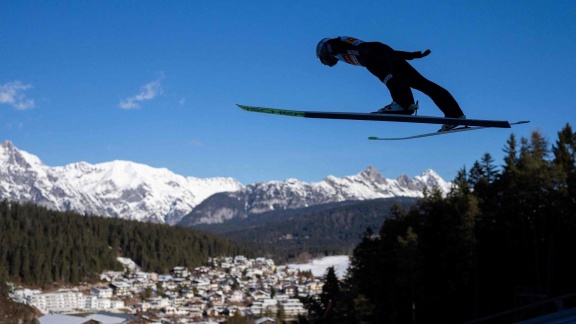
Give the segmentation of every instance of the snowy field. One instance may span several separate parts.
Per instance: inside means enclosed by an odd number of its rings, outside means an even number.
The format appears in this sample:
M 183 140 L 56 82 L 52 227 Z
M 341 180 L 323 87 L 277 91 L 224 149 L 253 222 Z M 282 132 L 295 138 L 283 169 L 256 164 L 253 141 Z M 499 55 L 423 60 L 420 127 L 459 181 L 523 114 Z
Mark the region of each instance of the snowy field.
M 286 264 L 290 268 L 296 268 L 302 271 L 306 271 L 311 270 L 314 276 L 323 276 L 326 272 L 327 268 L 333 266 L 336 274 L 338 278 L 342 279 L 347 271 L 349 264 L 349 256 L 345 255 L 339 256 L 331 256 L 325 257 L 321 259 L 313 259 L 310 263 L 302 264 Z

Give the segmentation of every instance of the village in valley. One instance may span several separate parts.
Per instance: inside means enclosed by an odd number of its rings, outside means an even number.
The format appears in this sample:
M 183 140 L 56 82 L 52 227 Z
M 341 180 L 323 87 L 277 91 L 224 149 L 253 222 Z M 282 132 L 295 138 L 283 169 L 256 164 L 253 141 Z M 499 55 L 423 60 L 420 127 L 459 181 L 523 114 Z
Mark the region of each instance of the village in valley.
M 286 321 L 297 320 L 299 316 L 306 316 L 308 312 L 300 298 L 319 298 L 324 282 L 322 277 L 315 277 L 311 271 L 302 271 L 292 266 L 276 266 L 273 260 L 265 258 L 249 259 L 243 256 L 211 258 L 206 265 L 191 269 L 181 266 L 175 267 L 167 274 L 144 272 L 130 259 L 117 258 L 124 265 L 125 271 L 108 271 L 101 274 L 99 283 L 93 284 L 84 283 L 78 287 L 62 289 L 52 292 L 24 289 L 13 289 L 11 296 L 16 301 L 34 306 L 45 315 L 39 318 L 40 323 L 52 321 L 79 314 L 85 315 L 81 320 L 97 320 L 103 318 L 119 317 L 118 323 L 126 323 L 137 318 L 150 323 L 165 323 L 224 322 L 232 318 L 249 318 L 254 323 L 275 323 L 277 318 Z

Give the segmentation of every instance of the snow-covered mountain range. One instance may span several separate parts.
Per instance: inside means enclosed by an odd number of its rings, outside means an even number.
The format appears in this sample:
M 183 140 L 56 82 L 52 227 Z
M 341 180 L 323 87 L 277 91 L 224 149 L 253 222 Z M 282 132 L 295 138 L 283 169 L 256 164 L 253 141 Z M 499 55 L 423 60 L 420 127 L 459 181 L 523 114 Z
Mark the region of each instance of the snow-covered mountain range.
M 188 224 L 221 223 L 233 218 L 275 210 L 306 207 L 325 203 L 395 197 L 421 197 L 424 187 L 437 187 L 445 193 L 451 186 L 431 169 L 412 179 L 403 175 L 394 180 L 385 178 L 373 168 L 369 167 L 356 175 L 339 178 L 330 176 L 319 182 L 308 183 L 293 179 L 255 183 L 245 186 L 233 178 L 216 177 L 203 179 L 178 175 L 164 168 L 156 168 L 128 161 L 117 161 L 95 164 L 81 162 L 55 167 L 46 166 L 37 156 L 18 149 L 9 140 L 0 144 L 0 200 L 5 199 L 22 202 L 31 202 L 61 211 L 71 210 L 79 213 L 172 224 L 177 224 L 188 214 Z

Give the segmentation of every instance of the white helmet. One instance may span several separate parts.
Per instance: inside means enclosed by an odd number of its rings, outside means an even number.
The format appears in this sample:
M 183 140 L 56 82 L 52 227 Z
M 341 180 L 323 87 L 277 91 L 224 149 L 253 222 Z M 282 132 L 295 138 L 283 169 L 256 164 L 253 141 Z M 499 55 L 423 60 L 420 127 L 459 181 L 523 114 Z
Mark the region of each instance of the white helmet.
M 332 39 L 328 38 L 323 38 L 318 44 L 316 48 L 316 54 L 317 56 L 320 60 L 322 64 L 327 65 L 331 67 L 335 65 L 338 61 L 338 59 L 331 53 L 332 49 L 329 43 L 328 42 Z

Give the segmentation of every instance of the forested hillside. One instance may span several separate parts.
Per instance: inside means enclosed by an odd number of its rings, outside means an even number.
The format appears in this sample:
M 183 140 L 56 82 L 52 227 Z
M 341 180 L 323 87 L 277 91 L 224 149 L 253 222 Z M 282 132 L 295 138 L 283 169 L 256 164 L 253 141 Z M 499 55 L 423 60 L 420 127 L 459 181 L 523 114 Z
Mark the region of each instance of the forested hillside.
M 340 254 L 350 254 L 354 248 L 362 240 L 362 235 L 367 228 L 378 229 L 386 218 L 391 216 L 391 206 L 396 205 L 408 208 L 417 202 L 417 198 L 396 197 L 363 201 L 352 201 L 315 206 L 306 208 L 277 211 L 251 216 L 245 219 L 237 219 L 224 224 L 202 225 L 196 225 L 195 228 L 225 235 L 230 238 L 240 240 L 260 255 L 266 255 L 275 259 L 280 262 L 306 261 L 307 257 L 301 258 L 300 255 L 313 257 Z
M 543 135 L 534 131 L 530 138 L 517 139 L 512 135 L 504 146 L 505 158 L 500 168 L 488 152 L 468 170 L 463 167 L 454 182 L 458 185 L 446 198 L 436 193 L 430 194 L 408 211 L 396 208 L 377 233 L 367 232 L 353 253 L 349 276 L 344 284 L 330 291 L 332 310 L 327 318 L 333 322 L 400 323 L 458 323 L 512 309 L 565 294 L 576 292 L 576 264 L 574 260 L 574 247 L 576 243 L 576 137 L 569 124 L 558 133 L 558 138 L 551 147 Z M 514 317 L 499 317 L 496 323 L 509 323 L 520 319 L 525 315 L 521 309 L 513 313 Z M 529 316 L 534 316 L 547 309 L 542 305 Z M 576 307 L 566 302 L 563 307 Z
M 191 267 L 203 264 L 212 256 L 235 255 L 239 254 L 252 255 L 249 251 L 219 236 L 194 230 L 164 225 L 108 218 L 78 215 L 71 212 L 62 213 L 31 204 L 19 204 L 2 200 L 0 204 L 0 282 L 9 281 L 40 287 L 45 287 L 53 283 L 76 283 L 93 279 L 104 270 L 122 269 L 116 258 L 122 256 L 131 258 L 146 271 L 164 273 L 178 265 Z M 3 287 L 1 293 L 7 293 Z

